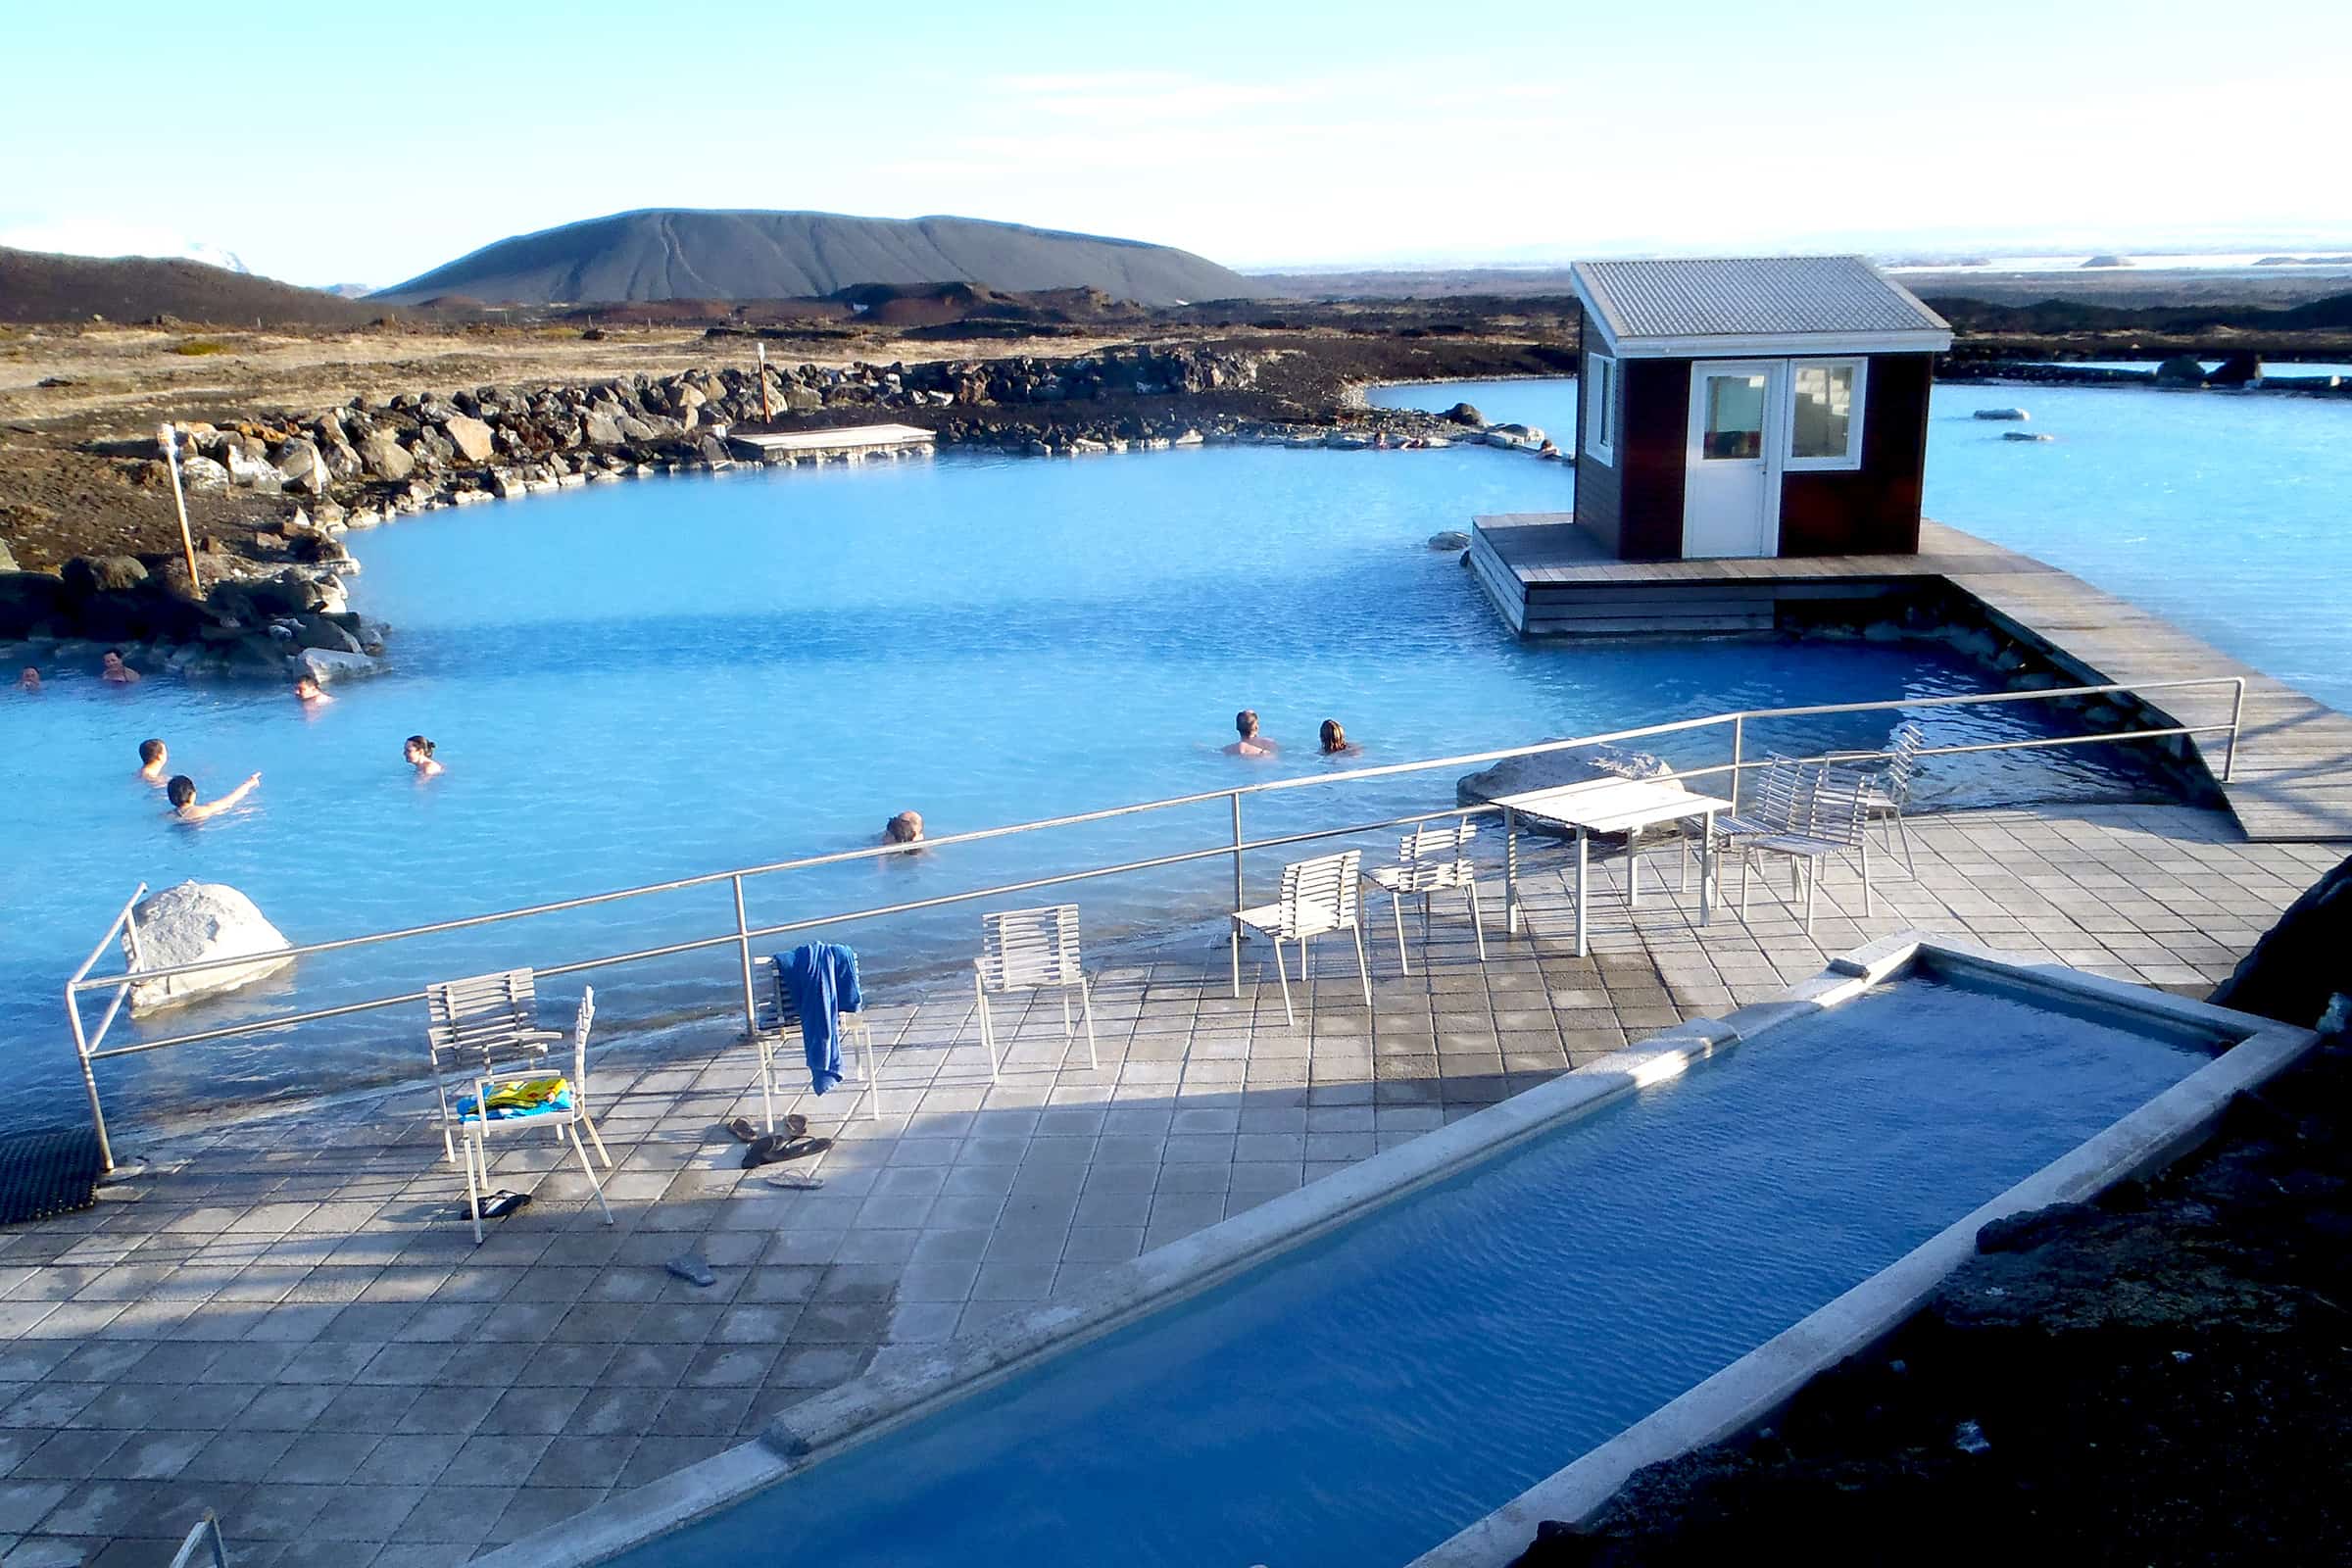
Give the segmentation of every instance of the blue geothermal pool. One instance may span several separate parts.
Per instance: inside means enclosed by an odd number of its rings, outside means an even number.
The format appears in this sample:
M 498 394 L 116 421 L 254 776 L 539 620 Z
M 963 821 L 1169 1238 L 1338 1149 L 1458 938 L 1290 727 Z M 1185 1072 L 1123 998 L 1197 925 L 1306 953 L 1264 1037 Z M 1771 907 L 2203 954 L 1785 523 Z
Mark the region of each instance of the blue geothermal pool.
M 1 872 L 0 1039 L 0 1126 L 80 1115 L 58 989 L 136 884 L 232 883 L 300 944 L 871 843 L 892 812 L 920 809 L 935 834 L 1222 787 L 1277 770 L 1221 756 L 1237 708 L 1254 707 L 1290 752 L 1279 770 L 1314 769 L 1317 722 L 1339 717 L 1372 763 L 1438 756 L 1738 708 L 1949 694 L 1979 688 L 1983 675 L 1936 646 L 1733 641 L 1531 649 L 1509 637 L 1455 558 L 1424 542 L 1481 513 L 1565 508 L 1573 478 L 1563 466 L 1480 447 L 1401 454 L 1212 448 L 1072 462 L 942 458 L 934 463 L 644 480 L 422 516 L 356 536 L 355 607 L 394 623 L 390 667 L 309 714 L 278 689 L 156 677 L 123 691 L 69 666 L 36 698 L 0 692 L 0 751 L 35 764 L 11 769 L 12 842 Z M 512 963 L 551 964 L 732 929 L 732 905 L 723 886 L 416 943 L 307 958 L 288 979 L 156 1020 L 169 1031 L 216 1025 L 258 1007 L 331 1005 Z M 1010 878 L 1216 843 L 1231 825 L 1216 806 L 754 886 L 755 922 L 926 898 Z M 274 1039 L 164 1052 L 104 1066 L 109 1103 L 134 1109 L 416 1070 L 416 1020 L 387 1012 Z M 1924 781 L 1928 801 L 2110 797 L 2130 786 L 2116 760 L 2074 750 L 1954 760 Z M 1221 912 L 1229 871 L 1213 863 L 1077 888 L 1091 944 Z M 594 977 L 609 1020 L 724 1006 L 733 956 L 718 953 Z M 967 906 L 838 931 L 883 978 L 968 961 L 978 911 Z M 1300 792 L 1250 808 L 1251 833 L 1448 806 L 1451 777 L 1426 776 L 1348 793 Z M 136 744 L 151 735 L 210 795 L 259 769 L 264 783 L 242 808 L 195 829 L 166 822 L 158 792 L 134 778 Z M 1750 730 L 1750 750 L 1878 746 L 1894 719 L 1882 715 Z M 2036 713 L 2021 706 L 1922 715 L 1937 745 L 2035 733 Z M 400 762 L 407 734 L 433 737 L 447 774 L 420 784 Z
M 1404 1563 L 1683 1392 L 2178 1082 L 2206 1061 L 2215 1042 L 1972 980 L 1910 979 L 1768 1033 L 1663 1085 L 1633 1093 L 1185 1301 L 835 1458 L 616 1560 L 632 1568 L 784 1558 L 855 1566 L 949 1561 L 978 1567 L 1118 1561 L 1136 1568 L 1369 1568 Z

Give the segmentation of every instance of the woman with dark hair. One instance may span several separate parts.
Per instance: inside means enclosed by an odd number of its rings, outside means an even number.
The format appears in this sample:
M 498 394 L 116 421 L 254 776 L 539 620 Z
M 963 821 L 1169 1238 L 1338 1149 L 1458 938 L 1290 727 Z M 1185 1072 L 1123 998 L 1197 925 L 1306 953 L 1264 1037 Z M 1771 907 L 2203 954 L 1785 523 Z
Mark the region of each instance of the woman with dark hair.
M 404 760 L 412 766 L 419 777 L 429 777 L 441 775 L 446 768 L 434 759 L 435 743 L 421 735 L 411 735 L 404 744 Z
M 1360 754 L 1361 747 L 1349 742 L 1342 725 L 1335 719 L 1326 718 L 1321 724 L 1319 734 L 1319 749 L 1324 756 L 1350 756 Z
M 924 837 L 924 825 L 920 812 L 904 810 L 891 817 L 884 826 L 883 839 L 884 844 L 905 844 L 921 842 Z

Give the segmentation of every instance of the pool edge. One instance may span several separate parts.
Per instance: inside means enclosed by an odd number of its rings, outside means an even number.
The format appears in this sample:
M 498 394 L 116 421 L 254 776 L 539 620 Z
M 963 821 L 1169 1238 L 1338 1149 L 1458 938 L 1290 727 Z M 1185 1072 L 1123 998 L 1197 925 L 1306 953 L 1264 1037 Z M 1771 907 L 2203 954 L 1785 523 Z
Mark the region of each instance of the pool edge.
M 2318 1044 L 2313 1031 L 1966 942 L 1911 931 L 1875 942 L 1833 960 L 1822 973 L 1871 985 L 1908 969 L 1922 955 L 1955 967 L 2003 971 L 2112 1005 L 2239 1035 L 2237 1042 L 2177 1084 L 1936 1234 L 1928 1241 L 1644 1418 L 1405 1565 L 1409 1568 L 1501 1568 L 1524 1552 L 1544 1520 L 1583 1522 L 1597 1512 L 1639 1469 L 1750 1429 L 1781 1411 L 1812 1378 L 1879 1343 L 1920 1308 L 1944 1279 L 1975 1251 L 1977 1232 L 1994 1219 L 2062 1202 L 2086 1200 L 2118 1183 L 2166 1167 L 2207 1140 L 2232 1096 L 2275 1078 Z

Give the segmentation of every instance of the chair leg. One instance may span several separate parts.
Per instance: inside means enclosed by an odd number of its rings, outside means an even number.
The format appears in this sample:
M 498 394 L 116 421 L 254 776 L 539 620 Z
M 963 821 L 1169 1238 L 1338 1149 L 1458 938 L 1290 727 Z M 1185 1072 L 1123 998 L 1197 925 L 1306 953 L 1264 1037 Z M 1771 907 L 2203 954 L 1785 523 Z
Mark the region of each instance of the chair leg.
M 578 1122 L 585 1126 L 606 1168 L 611 1169 L 613 1163 L 578 1090 L 575 1088 L 574 1097 Z
M 445 1163 L 457 1161 L 457 1152 L 451 1131 L 451 1114 L 446 1090 L 436 1083 L 436 1091 L 440 1105 L 441 1119 L 445 1150 Z
M 1861 837 L 1859 859 L 1859 868 L 1862 884 L 1864 910 L 1866 917 L 1873 913 L 1873 900 L 1870 876 L 1870 860 L 1868 835 L 1866 831 Z
M 1067 989 L 1061 991 L 1059 998 L 1064 1023 L 1065 1041 L 1074 1035 L 1074 1026 Z
M 871 1025 L 860 1025 L 859 1042 L 864 1064 L 866 1084 L 869 1097 L 868 1103 L 868 1119 L 874 1121 L 880 1120 L 879 1103 L 879 1081 L 874 1063 Z
M 1273 954 L 1284 1004 L 1287 1023 L 1295 1028 L 1296 1020 L 1283 958 L 1281 939 L 1276 935 L 1272 940 Z M 1301 960 L 1302 982 L 1305 978 L 1304 944 L 1301 938 Z
M 976 977 L 975 986 L 983 1046 L 989 1057 L 991 1084 L 999 1083 L 999 1054 L 993 1029 L 993 1019 L 984 984 Z
M 1400 973 L 1409 976 L 1410 972 L 1407 956 L 1405 934 L 1401 914 L 1401 892 L 1391 890 L 1392 911 L 1399 956 Z
M 1482 964 L 1487 961 L 1487 953 L 1484 941 L 1483 922 L 1475 878 L 1466 883 L 1468 895 L 1470 914 L 1478 956 Z
M 758 1042 L 764 1129 L 770 1133 L 774 1131 L 773 1043 L 763 1037 Z
M 1916 871 L 1906 825 L 1901 808 L 1897 806 L 1891 812 L 1891 824 L 1902 853 L 1907 875 L 1916 880 Z
M 1823 863 L 1817 860 L 1811 864 L 1806 875 L 1801 879 L 1804 887 L 1804 934 L 1810 938 L 1813 930 L 1815 907 L 1815 899 L 1824 869 Z M 1797 861 L 1791 858 L 1792 879 L 1796 876 Z
M 603 1190 L 601 1181 L 578 1134 L 577 1120 L 564 1126 L 564 1131 L 567 1134 L 584 1172 L 588 1177 L 606 1224 L 612 1225 L 616 1223 Z
M 1359 974 L 1364 998 L 1369 1008 L 1373 1004 L 1366 950 L 1359 921 L 1349 927 L 1358 957 Z
M 1091 1009 L 1091 991 L 1082 977 L 1078 983 L 1080 1002 L 1080 1012 L 1083 1020 L 1089 1048 L 1090 1068 L 1099 1069 L 1100 1065 L 1096 1035 Z
M 484 1236 L 481 1212 L 483 1190 L 487 1185 L 486 1157 L 483 1161 L 480 1185 L 476 1181 L 474 1141 L 468 1133 L 465 1138 L 464 1164 L 474 1242 L 477 1247 L 483 1244 Z

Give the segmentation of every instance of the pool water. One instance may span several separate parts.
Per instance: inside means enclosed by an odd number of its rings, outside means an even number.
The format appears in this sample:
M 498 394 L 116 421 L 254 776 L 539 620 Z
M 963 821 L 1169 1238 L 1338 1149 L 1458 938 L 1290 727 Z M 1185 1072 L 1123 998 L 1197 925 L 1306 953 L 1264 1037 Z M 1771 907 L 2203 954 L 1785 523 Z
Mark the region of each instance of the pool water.
M 0 880 L 7 907 L 38 914 L 0 925 L 1 1126 L 79 1113 L 58 990 L 134 885 L 215 879 L 242 888 L 294 942 L 314 942 L 871 843 L 892 812 L 917 808 L 935 835 L 1313 770 L 1316 724 L 1336 715 L 1373 762 L 1459 753 L 1738 708 L 1949 694 L 1980 688 L 1984 675 L 1938 648 L 1744 640 L 1535 649 L 1511 639 L 1455 558 L 1424 541 L 1477 514 L 1566 507 L 1572 476 L 1523 455 L 1471 448 L 1399 454 L 1212 448 L 1073 462 L 978 459 L 640 481 L 430 514 L 356 536 L 355 606 L 395 624 L 389 667 L 309 713 L 278 688 L 154 678 L 126 692 L 70 672 L 35 699 L 0 693 L 0 754 L 39 762 L 11 772 L 17 830 Z M 270 1009 L 336 1004 L 509 964 L 546 965 L 732 929 L 723 885 L 528 922 L 309 958 L 277 981 L 127 1028 L 180 1032 Z M 1222 842 L 1231 821 L 1217 805 L 753 885 L 751 917 L 767 923 Z M 422 1065 L 416 1022 L 403 1008 L 265 1039 L 161 1052 L 101 1066 L 110 1105 L 132 1109 L 366 1081 Z M 1923 799 L 2109 798 L 2132 785 L 2117 760 L 2073 750 L 1965 759 L 1929 770 Z M 1075 887 L 1090 945 L 1226 909 L 1230 869 L 1223 861 Z M 608 1021 L 727 1007 L 736 960 L 726 950 L 593 977 Z M 980 911 L 969 906 L 833 930 L 885 981 L 969 960 Z M 1252 835 L 1450 806 L 1452 777 L 1439 774 L 1345 792 L 1302 791 L 1250 806 Z M 167 823 L 158 792 L 133 778 L 137 741 L 152 734 L 210 795 L 260 769 L 264 782 L 244 808 L 198 828 Z M 1751 728 L 1750 750 L 1879 746 L 1895 714 Z M 2037 733 L 2031 705 L 1922 714 L 1936 744 Z M 1279 765 L 1222 756 L 1245 704 L 1290 751 Z M 399 760 L 407 734 L 433 737 L 447 774 L 418 782 Z
M 1912 979 L 1766 1034 L 1665 1084 L 1637 1092 L 1161 1312 L 812 1469 L 616 1560 L 633 1568 L 791 1558 L 833 1565 L 1123 1563 L 1133 1568 L 1365 1568 L 1404 1563 L 1687 1390 L 2186 1076 L 2209 1058 L 2211 1043 L 2041 1004 L 1984 982 Z
M 2352 589 L 2352 402 L 2293 397 L 2244 397 L 2157 391 L 2151 388 L 1947 385 L 1934 391 L 1924 510 L 1931 516 L 2037 557 L 2166 616 L 2206 641 L 2339 709 L 2352 710 L 2352 619 L 2343 611 Z M 1575 381 L 1539 379 L 1385 388 L 1375 401 L 1441 411 L 1466 398 L 1491 419 L 1535 422 L 1565 443 L 1574 432 Z M 2016 425 L 1973 419 L 1974 409 L 1997 405 L 2025 406 L 2047 444 L 2005 441 Z

